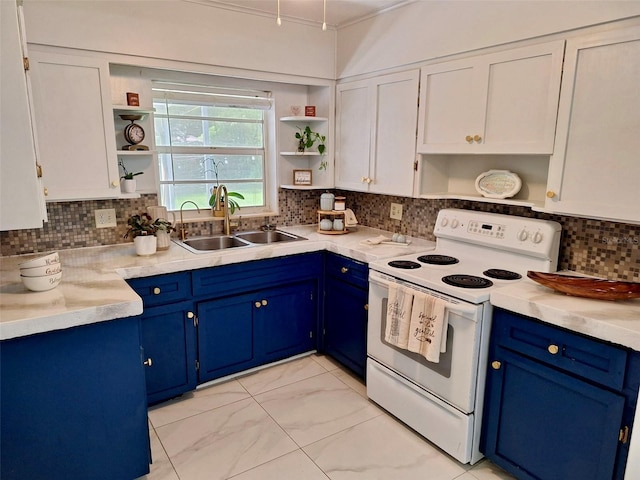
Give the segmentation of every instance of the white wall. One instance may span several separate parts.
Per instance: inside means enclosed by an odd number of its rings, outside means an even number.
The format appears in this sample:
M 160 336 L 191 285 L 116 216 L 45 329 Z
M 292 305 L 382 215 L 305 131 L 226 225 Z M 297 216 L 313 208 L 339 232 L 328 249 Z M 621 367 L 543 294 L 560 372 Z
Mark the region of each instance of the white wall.
M 187 62 L 263 72 L 270 72 L 333 80 L 335 76 L 335 58 L 336 32 L 332 30 L 323 31 L 317 27 L 289 21 L 278 27 L 274 18 L 228 10 L 201 3 L 177 0 L 24 0 L 27 42 L 70 48 Z
M 640 14 L 640 1 L 599 1 L 481 0 L 416 0 L 415 2 L 338 30 L 337 79 L 368 73 L 477 49 L 597 24 Z

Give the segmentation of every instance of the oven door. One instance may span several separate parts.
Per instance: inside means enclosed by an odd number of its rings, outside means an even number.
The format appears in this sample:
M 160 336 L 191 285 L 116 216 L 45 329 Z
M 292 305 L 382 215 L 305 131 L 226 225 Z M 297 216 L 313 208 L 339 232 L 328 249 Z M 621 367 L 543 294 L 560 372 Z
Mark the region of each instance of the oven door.
M 369 301 L 367 351 L 368 356 L 466 414 L 472 413 L 474 409 L 478 371 L 483 305 L 470 304 L 394 278 L 378 272 L 370 271 L 369 278 Z M 447 345 L 446 353 L 441 353 L 439 363 L 430 362 L 420 355 L 393 346 L 384 341 L 388 296 L 388 287 L 391 281 L 446 300 L 447 304 L 445 311 L 448 316 Z

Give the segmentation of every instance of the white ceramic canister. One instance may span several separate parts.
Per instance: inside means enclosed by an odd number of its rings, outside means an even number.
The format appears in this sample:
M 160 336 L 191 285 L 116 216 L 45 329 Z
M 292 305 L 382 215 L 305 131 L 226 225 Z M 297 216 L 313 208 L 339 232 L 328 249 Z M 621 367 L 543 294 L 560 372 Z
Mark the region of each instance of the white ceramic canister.
M 329 219 L 324 219 L 320 221 L 320 230 L 329 231 L 327 230 L 332 230 L 333 226 L 333 222 Z
M 333 230 L 339 231 L 343 231 L 344 229 L 344 222 L 342 218 L 337 218 L 333 220 Z
M 334 200 L 335 198 L 334 194 L 330 193 L 331 192 L 326 192 L 321 195 L 320 200 L 320 209 L 323 210 L 327 211 L 335 209 L 334 208 Z

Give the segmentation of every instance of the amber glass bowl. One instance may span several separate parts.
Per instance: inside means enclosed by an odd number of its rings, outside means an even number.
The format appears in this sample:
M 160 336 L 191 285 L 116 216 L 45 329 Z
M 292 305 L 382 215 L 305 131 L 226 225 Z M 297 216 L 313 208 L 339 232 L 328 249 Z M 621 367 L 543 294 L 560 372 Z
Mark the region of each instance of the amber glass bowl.
M 640 283 L 632 282 L 615 281 L 585 277 L 581 277 L 542 272 L 528 271 L 527 276 L 536 282 L 542 285 L 562 293 L 573 296 L 595 299 L 610 300 L 620 300 L 640 298 Z

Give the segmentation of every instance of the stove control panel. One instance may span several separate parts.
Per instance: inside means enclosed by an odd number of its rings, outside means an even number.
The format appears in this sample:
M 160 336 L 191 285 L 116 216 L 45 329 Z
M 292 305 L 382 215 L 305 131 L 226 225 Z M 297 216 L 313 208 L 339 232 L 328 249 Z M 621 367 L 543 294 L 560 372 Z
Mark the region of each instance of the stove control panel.
M 439 212 L 434 231 L 436 237 L 478 245 L 486 246 L 539 257 L 553 256 L 558 249 L 560 240 L 561 226 L 556 222 L 525 217 L 458 209 L 444 209 Z

